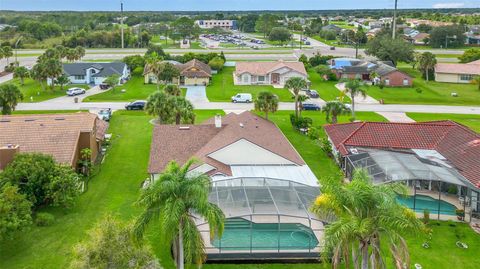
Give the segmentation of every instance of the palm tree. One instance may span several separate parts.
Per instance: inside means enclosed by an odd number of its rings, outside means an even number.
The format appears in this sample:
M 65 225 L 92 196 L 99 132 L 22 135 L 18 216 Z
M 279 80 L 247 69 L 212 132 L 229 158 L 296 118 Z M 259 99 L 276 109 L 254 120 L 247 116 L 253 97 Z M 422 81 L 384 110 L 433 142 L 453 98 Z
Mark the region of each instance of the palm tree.
M 45 66 L 44 64 L 40 62 L 40 63 L 35 64 L 30 72 L 30 77 L 37 81 L 38 81 L 42 88 L 42 90 L 45 90 L 45 85 L 44 83 L 46 79 L 47 81 L 48 76 L 48 72 L 47 74 Z
M 316 200 L 311 209 L 322 219 L 330 223 L 325 229 L 325 244 L 324 253 L 328 258 L 331 254 L 333 269 L 339 268 L 341 260 L 345 260 L 345 268 L 351 268 L 351 263 L 355 269 L 385 268 L 385 262 L 381 252 L 380 241 L 388 246 L 388 250 L 392 255 L 397 269 L 409 268 L 409 255 L 406 243 L 402 236 L 406 233 L 417 234 L 425 231 L 425 227 L 412 210 L 398 204 L 396 198 L 398 194 L 407 195 L 406 185 L 398 184 L 392 184 L 374 185 L 365 170 L 356 170 L 351 183 L 345 184 L 336 178 L 325 178 L 321 180 L 321 194 Z
M 172 84 L 168 84 L 170 85 L 166 85 L 164 88 L 165 93 L 171 96 L 181 96 L 182 94 L 181 89 L 177 86 L 179 85 Z
M 425 77 L 427 82 L 429 81 L 429 72 L 434 69 L 434 68 L 437 63 L 437 61 L 435 55 L 430 52 L 423 52 L 419 58 L 418 67 L 418 68 L 425 73 Z
M 161 124 L 165 124 L 169 123 L 169 122 L 172 117 L 172 112 L 167 101 L 169 97 L 165 92 L 161 91 L 156 91 L 149 96 L 147 100 L 146 109 L 147 113 L 154 116 L 158 117 L 159 123 Z
M 6 84 L 0 85 L 0 106 L 2 110 L 1 111 L 2 115 L 8 115 L 12 113 L 17 105 L 19 101 L 23 100 L 24 96 L 20 90 L 16 85 L 12 84 L 8 83 L 10 84 Z
M 46 74 L 47 72 L 47 77 L 49 77 L 51 82 L 51 88 L 53 91 L 55 84 L 55 79 L 63 74 L 63 68 L 61 63 L 59 59 L 53 58 L 49 58 L 42 61 L 44 64 Z
M 307 88 L 307 83 L 304 78 L 298 77 L 292 77 L 287 80 L 285 84 L 285 88 L 292 90 L 294 94 L 295 102 L 295 115 L 298 119 L 299 114 L 298 111 L 299 110 L 298 103 L 298 98 L 300 90 Z
M 18 77 L 20 79 L 20 83 L 23 87 L 24 83 L 24 79 L 28 77 L 29 77 L 29 71 L 26 67 L 22 66 L 18 66 L 20 67 L 16 67 L 14 71 L 14 77 Z
M 209 225 L 211 238 L 222 235 L 224 226 L 224 214 L 218 206 L 209 202 L 208 198 L 211 187 L 211 182 L 208 176 L 204 174 L 192 173 L 188 173 L 194 160 L 189 160 L 185 165 L 181 167 L 174 161 L 170 162 L 163 173 L 146 189 L 142 191 L 137 203 L 143 207 L 143 211 L 135 222 L 134 231 L 137 238 L 141 238 L 149 224 L 154 220 L 160 221 L 159 231 L 173 247 L 177 269 L 184 269 L 184 263 L 190 263 L 194 262 L 200 264 L 204 261 L 205 253 L 203 239 L 193 219 L 200 217 L 205 219 Z
M 350 111 L 345 105 L 344 103 L 337 101 L 328 101 L 322 108 L 322 112 L 326 113 L 326 121 L 330 123 L 330 116 L 331 118 L 331 122 L 332 124 L 336 124 L 338 122 L 337 118 L 339 115 L 343 115 L 349 113 Z
M 480 76 L 476 76 L 472 79 L 471 83 L 475 85 L 477 85 L 479 92 L 480 90 Z
M 9 58 L 13 56 L 13 51 L 11 47 L 9 46 L 3 46 L 2 50 L 3 58 L 6 58 L 7 64 L 8 66 L 9 62 Z
M 306 100 L 310 99 L 310 97 L 306 95 L 299 95 L 298 98 L 298 103 L 299 115 L 301 118 L 303 109 L 303 104 Z
M 187 124 L 194 124 L 195 118 L 194 108 L 191 102 L 184 97 L 180 96 L 170 96 L 168 99 L 168 105 L 170 109 L 173 114 L 175 124 L 178 125 L 182 123 Z
M 82 46 L 78 46 L 75 48 L 75 52 L 76 60 L 79 60 L 85 56 L 85 50 Z
M 361 81 L 359 80 L 348 80 L 345 84 L 345 93 L 349 94 L 352 102 L 352 110 L 351 108 L 352 114 L 352 118 L 355 119 L 355 98 L 358 94 L 365 98 L 367 96 L 366 92 L 367 90 L 366 89 L 361 86 L 363 86 Z
M 64 89 L 64 85 L 66 85 L 70 83 L 70 79 L 69 78 L 66 74 L 63 74 L 56 79 L 56 85 L 57 83 L 60 87 L 60 90 L 63 91 Z
M 264 91 L 259 93 L 254 103 L 255 106 L 255 110 L 260 111 L 265 113 L 265 119 L 269 120 L 268 119 L 268 114 L 269 112 L 273 113 L 277 111 L 278 109 L 279 99 L 278 101 L 278 96 L 268 91 Z
M 77 57 L 77 53 L 75 49 L 71 49 L 71 48 L 67 50 L 65 54 L 67 55 L 65 56 L 67 60 L 67 61 L 72 62 L 74 62 L 75 61 Z

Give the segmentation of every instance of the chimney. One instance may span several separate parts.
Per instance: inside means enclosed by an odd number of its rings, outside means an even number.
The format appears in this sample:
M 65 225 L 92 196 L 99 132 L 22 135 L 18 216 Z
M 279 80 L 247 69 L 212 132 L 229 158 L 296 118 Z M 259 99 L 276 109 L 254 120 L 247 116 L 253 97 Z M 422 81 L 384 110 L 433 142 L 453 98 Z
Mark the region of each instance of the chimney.
M 215 114 L 215 127 L 217 128 L 221 128 L 222 126 L 222 119 L 221 115 L 217 114 L 216 116 Z
M 15 154 L 19 153 L 20 149 L 19 145 L 8 144 L 5 146 L 0 147 L 0 170 L 2 170 L 10 163 L 11 163 L 15 155 Z

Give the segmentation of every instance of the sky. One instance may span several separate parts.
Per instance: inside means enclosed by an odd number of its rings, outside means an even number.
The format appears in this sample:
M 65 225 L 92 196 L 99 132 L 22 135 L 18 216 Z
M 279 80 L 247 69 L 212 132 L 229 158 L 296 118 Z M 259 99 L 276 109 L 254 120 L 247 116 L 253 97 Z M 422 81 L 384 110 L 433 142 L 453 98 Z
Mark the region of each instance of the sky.
M 221 10 L 314 10 L 349 9 L 377 9 L 392 8 L 394 0 L 298 0 L 191 0 L 123 0 L 126 11 L 136 11 L 140 10 L 157 11 L 198 11 Z M 55 10 L 102 11 L 119 9 L 120 0 L 0 0 L 0 10 L 17 10 L 21 11 L 36 10 L 44 10 L 48 11 Z M 480 7 L 480 0 L 399 0 L 399 8 L 403 9 L 408 8 L 465 8 Z

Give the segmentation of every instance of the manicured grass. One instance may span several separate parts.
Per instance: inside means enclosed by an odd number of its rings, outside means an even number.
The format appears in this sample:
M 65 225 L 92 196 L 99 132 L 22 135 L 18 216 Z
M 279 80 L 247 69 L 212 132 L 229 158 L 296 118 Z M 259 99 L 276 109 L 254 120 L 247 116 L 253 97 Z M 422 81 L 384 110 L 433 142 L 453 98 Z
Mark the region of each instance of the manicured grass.
M 231 101 L 231 97 L 238 93 L 251 93 L 254 99 L 258 93 L 264 91 L 269 91 L 274 93 L 278 95 L 280 101 L 285 102 L 293 102 L 293 96 L 288 90 L 284 89 L 277 89 L 272 86 L 266 85 L 257 85 L 239 86 L 233 84 L 233 73 L 236 67 L 225 67 L 217 74 L 213 75 L 211 83 L 207 87 L 207 97 L 210 101 L 215 102 L 227 102 Z
M 324 81 L 318 73 L 312 68 L 308 70 L 308 78 L 311 82 L 311 86 L 310 88 L 314 90 L 317 90 L 319 94 L 321 99 L 325 101 L 330 101 L 335 100 L 339 97 L 341 92 L 335 86 L 335 85 L 340 82 L 336 81 Z M 344 97 L 344 102 L 350 102 L 350 98 L 347 96 Z
M 13 83 L 18 86 L 24 96 L 23 102 L 39 102 L 66 95 L 66 90 L 73 87 L 78 87 L 83 88 L 88 90 L 90 86 L 86 85 L 80 85 L 74 84 L 64 85 L 63 90 L 60 89 L 60 86 L 55 86 L 53 90 L 49 86 L 45 86 L 45 90 L 43 90 L 39 82 L 29 78 L 25 78 L 23 87 L 20 83 L 20 81 L 17 77 L 12 80 L 3 84 Z
M 425 113 L 407 113 L 407 116 L 411 118 L 416 121 L 425 121 L 446 120 L 450 120 L 455 121 L 469 127 L 473 130 L 480 133 L 480 115 L 462 114 L 445 114 Z
M 444 105 L 467 105 L 476 106 L 480 105 L 480 93 L 473 84 L 465 84 L 443 83 L 432 81 L 428 82 L 421 78 L 421 75 L 418 71 L 404 65 L 398 68 L 414 77 L 414 83 L 413 87 L 385 87 L 381 89 L 377 86 L 369 87 L 367 94 L 376 99 L 384 99 L 386 104 L 421 104 Z M 450 93 L 456 92 L 459 97 L 452 97 Z M 421 92 L 417 92 L 418 88 Z

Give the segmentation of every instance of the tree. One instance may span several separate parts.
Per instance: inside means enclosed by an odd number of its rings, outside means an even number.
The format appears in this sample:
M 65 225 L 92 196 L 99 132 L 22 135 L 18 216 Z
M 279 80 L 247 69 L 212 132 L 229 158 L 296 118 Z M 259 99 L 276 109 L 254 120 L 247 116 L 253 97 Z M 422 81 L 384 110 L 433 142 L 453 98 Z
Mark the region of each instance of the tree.
M 266 13 L 268 14 L 262 14 L 256 21 L 255 27 L 255 31 L 263 33 L 265 38 L 269 35 L 271 30 L 278 25 L 277 18 L 278 20 L 277 16 L 270 14 Z
M 24 79 L 28 77 L 29 77 L 30 74 L 28 69 L 27 68 L 23 66 L 19 66 L 14 69 L 14 77 L 18 78 L 20 79 L 20 83 L 23 87 L 24 83 Z
M 66 85 L 70 83 L 70 79 L 69 78 L 66 74 L 63 74 L 56 78 L 58 79 L 54 80 L 56 81 L 54 82 L 60 86 L 60 90 L 63 91 L 64 89 L 64 85 Z
M 147 113 L 150 115 L 158 117 L 159 123 L 162 124 L 168 124 L 170 120 L 172 117 L 172 111 L 170 110 L 168 100 L 169 96 L 163 91 L 156 91 L 149 96 L 147 100 L 146 109 Z
M 8 115 L 15 111 L 15 108 L 19 102 L 19 101 L 23 100 L 24 97 L 22 93 L 18 87 L 14 84 L 9 83 L 7 84 L 0 85 L 0 106 L 2 115 Z
M 101 268 L 161 269 L 161 266 L 150 248 L 143 244 L 138 244 L 135 239 L 132 233 L 132 227 L 121 222 L 116 218 L 111 215 L 106 215 L 103 219 L 96 224 L 88 233 L 87 240 L 76 245 L 73 250 L 74 254 L 70 268 L 74 269 Z
M 185 39 L 189 38 L 198 34 L 198 29 L 194 26 L 196 26 L 193 20 L 188 17 L 183 16 L 183 17 L 178 18 L 177 20 L 172 23 L 172 25 L 175 31 L 179 34 L 181 38 Z
M 321 194 L 316 200 L 311 208 L 321 219 L 331 223 L 325 227 L 325 245 L 323 253 L 327 257 L 331 257 L 333 268 L 339 268 L 343 259 L 345 263 L 345 268 L 351 268 L 351 263 L 355 269 L 386 268 L 382 250 L 388 250 L 392 254 L 396 269 L 410 268 L 409 254 L 406 243 L 402 236 L 406 233 L 417 235 L 425 230 L 423 223 L 418 219 L 413 211 L 399 204 L 396 199 L 398 194 L 407 195 L 406 187 L 398 183 L 374 185 L 366 171 L 357 169 L 354 173 L 351 183 L 346 184 L 334 177 L 321 179 Z M 386 244 L 389 248 L 381 248 L 379 243 Z
M 469 63 L 478 60 L 480 60 L 480 49 L 472 48 L 464 51 L 463 55 L 460 56 L 459 59 L 461 63 Z
M 51 88 L 53 91 L 55 84 L 55 82 L 56 78 L 57 78 L 63 74 L 63 67 L 59 59 L 55 58 L 51 57 L 53 58 L 49 58 L 43 59 L 41 60 L 43 68 L 44 66 L 44 71 L 47 76 L 50 80 L 51 84 Z
M 84 48 L 81 46 L 77 46 L 75 49 L 75 60 L 80 60 L 84 57 L 86 52 Z
M 7 184 L 0 188 L 0 241 L 9 237 L 13 233 L 17 231 L 21 231 L 31 223 L 31 202 L 26 199 L 25 195 L 21 194 L 16 186 L 13 186 L 7 183 Z
M 38 81 L 42 88 L 42 90 L 45 90 L 45 81 L 47 80 L 48 76 L 48 74 L 44 64 L 40 62 L 33 66 L 31 71 L 30 74 L 31 78 L 32 78 L 37 81 Z
M 352 114 L 352 118 L 355 119 L 355 97 L 359 95 L 365 98 L 367 96 L 366 91 L 367 91 L 363 86 L 361 81 L 359 80 L 347 80 L 345 84 L 345 88 L 344 93 L 349 94 L 352 101 L 352 110 L 351 108 Z
M 299 61 L 303 63 L 306 68 L 309 64 L 308 58 L 305 54 L 301 54 L 300 58 L 299 56 Z
M 424 73 L 426 81 L 428 82 L 429 80 L 429 75 L 434 69 L 437 62 L 435 55 L 430 52 L 426 52 L 422 53 L 418 60 L 418 67 L 420 71 Z
M 182 96 L 170 96 L 167 101 L 168 101 L 168 106 L 171 111 L 173 115 L 173 120 L 177 126 L 178 125 L 182 123 L 185 124 L 194 124 L 195 118 L 194 108 L 191 102 L 184 97 Z
M 163 58 L 164 56 L 165 58 L 166 54 L 162 48 L 162 47 L 158 45 L 150 44 L 147 49 L 146 53 L 145 54 L 145 59 L 148 56 L 153 54 L 154 53 L 158 56 Z
M 67 61 L 72 62 L 74 62 L 77 58 L 77 51 L 75 49 L 71 48 L 70 48 L 65 52 L 66 56 L 65 56 L 67 60 Z
M 392 39 L 387 35 L 381 35 L 374 38 L 367 42 L 366 48 L 365 52 L 369 55 L 372 55 L 383 61 L 392 61 L 396 65 L 400 61 L 409 63 L 415 59 L 413 59 L 414 53 L 414 48 L 412 44 L 405 42 L 402 38 Z
M 130 55 L 132 56 L 127 56 L 123 58 L 123 61 L 128 67 L 132 72 L 136 69 L 139 68 L 143 68 L 145 65 L 145 58 L 139 55 Z
M 154 74 L 156 75 L 157 79 L 157 87 L 160 80 L 160 82 L 168 83 L 171 83 L 173 79 L 179 77 L 180 73 L 178 69 L 172 64 L 168 62 L 161 62 L 156 64 L 155 63 Z
M 465 41 L 464 26 L 460 25 L 451 25 L 449 26 L 442 26 L 433 28 L 430 34 L 430 45 L 434 48 L 453 48 L 463 46 Z
M 322 108 L 322 112 L 326 113 L 326 121 L 335 124 L 338 122 L 337 118 L 339 115 L 343 115 L 349 113 L 351 109 L 348 109 L 344 103 L 337 101 L 328 101 Z
M 115 86 L 119 84 L 119 82 L 120 76 L 117 74 L 112 74 L 103 81 L 103 83 L 107 84 L 112 90 L 113 91 L 115 90 Z
M 476 76 L 472 79 L 471 83 L 475 85 L 477 85 L 478 90 L 480 91 L 480 76 Z
M 222 69 L 225 63 L 225 60 L 219 56 L 216 56 L 208 62 L 208 64 L 213 70 L 217 70 L 218 71 Z
M 283 27 L 275 27 L 271 29 L 271 30 L 268 37 L 270 41 L 278 41 L 282 43 L 289 41 L 291 38 L 291 34 L 289 30 L 287 28 Z
M 298 103 L 298 98 L 300 90 L 307 88 L 307 83 L 303 78 L 299 77 L 292 77 L 287 80 L 285 84 L 285 88 L 292 90 L 294 94 L 295 102 L 295 115 L 298 119 L 298 112 L 299 108 Z
M 278 109 L 279 102 L 278 97 L 278 96 L 268 91 L 262 91 L 264 92 L 260 92 L 254 102 L 255 108 L 255 110 L 265 113 L 265 119 L 269 120 L 268 119 L 268 113 L 275 113 Z
M 181 90 L 179 86 L 174 84 L 169 84 L 165 86 L 164 89 L 163 89 L 166 94 L 170 96 L 181 96 L 182 94 Z
M 255 26 L 259 16 L 255 14 L 247 14 L 249 15 L 242 16 L 238 22 L 239 24 L 239 29 L 243 32 L 250 33 L 255 32 Z
M 1 48 L 2 52 L 3 58 L 6 58 L 7 64 L 8 66 L 9 64 L 9 58 L 13 56 L 13 51 L 11 47 L 12 46 L 4 46 Z
M 178 269 L 184 269 L 184 263 L 190 263 L 194 262 L 200 264 L 204 261 L 205 253 L 203 240 L 194 220 L 192 214 L 203 218 L 208 222 L 211 238 L 222 236 L 224 225 L 224 214 L 218 206 L 208 201 L 211 185 L 211 180 L 207 175 L 196 173 L 189 173 L 194 160 L 189 160 L 185 165 L 181 167 L 174 161 L 170 162 L 163 173 L 147 188 L 142 191 L 137 203 L 144 208 L 141 214 L 136 221 L 134 228 L 135 233 L 138 239 L 142 237 L 147 227 L 152 221 L 156 220 L 160 222 L 159 231 L 163 236 L 166 241 L 173 245 L 174 259 Z

